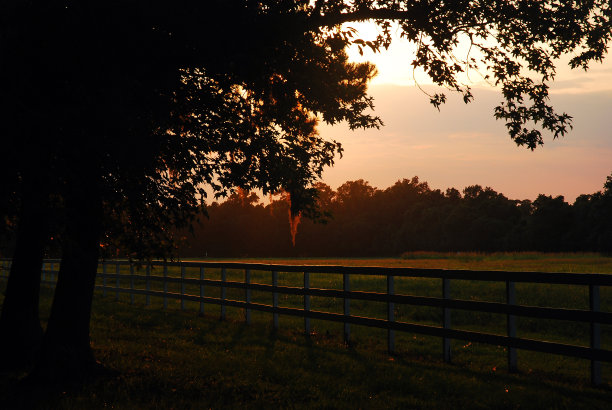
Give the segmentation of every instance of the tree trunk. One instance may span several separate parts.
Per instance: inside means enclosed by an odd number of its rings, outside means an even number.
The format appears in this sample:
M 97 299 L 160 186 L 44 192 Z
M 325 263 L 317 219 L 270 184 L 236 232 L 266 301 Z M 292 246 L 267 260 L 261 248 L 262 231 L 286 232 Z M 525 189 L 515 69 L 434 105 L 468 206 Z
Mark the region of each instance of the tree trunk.
M 39 317 L 39 302 L 40 280 L 48 223 L 48 199 L 43 187 L 30 184 L 24 187 L 18 225 L 17 236 L 13 258 L 0 317 L 0 368 L 4 370 L 13 370 L 25 368 L 32 365 L 40 348 L 43 335 Z
M 72 192 L 66 195 L 66 229 L 62 245 L 62 257 L 55 294 L 39 361 L 30 376 L 31 380 L 80 383 L 93 374 L 97 367 L 90 344 L 89 328 L 93 294 L 98 261 L 101 230 L 101 202 L 96 181 L 83 178 L 81 182 L 72 187 Z

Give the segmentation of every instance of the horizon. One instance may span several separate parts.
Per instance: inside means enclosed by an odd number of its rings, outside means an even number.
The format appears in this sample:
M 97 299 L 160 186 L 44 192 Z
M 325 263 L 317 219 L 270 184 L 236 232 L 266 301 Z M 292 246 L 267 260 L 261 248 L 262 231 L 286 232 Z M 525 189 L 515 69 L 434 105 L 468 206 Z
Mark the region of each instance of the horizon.
M 510 140 L 503 123 L 493 118 L 493 108 L 502 98 L 499 90 L 491 86 L 483 86 L 482 82 L 472 82 L 474 101 L 466 105 L 452 92 L 447 93 L 448 101 L 437 110 L 429 104 L 427 95 L 415 85 L 410 67 L 411 45 L 404 40 L 395 38 L 390 48 L 376 54 L 365 48 L 361 57 L 355 47 L 348 52 L 352 62 L 369 61 L 377 65 L 379 73 L 370 84 L 368 92 L 374 99 L 375 109 L 373 114 L 380 116 L 385 125 L 381 129 L 350 131 L 345 124 L 329 125 L 321 123 L 318 132 L 326 138 L 334 139 L 342 143 L 344 150 L 343 158 L 338 158 L 334 166 L 325 170 L 321 181 L 335 189 L 345 181 L 363 179 L 375 187 L 389 187 L 398 180 L 417 176 L 439 190 L 453 187 L 461 190 L 470 185 L 488 186 L 512 199 L 534 199 L 540 194 L 563 197 L 571 204 L 580 194 L 590 194 L 601 190 L 606 178 L 612 171 L 612 134 L 608 125 L 609 108 L 612 104 L 612 62 L 608 55 L 602 64 L 592 64 L 588 72 L 579 69 L 570 70 L 565 61 L 558 62 L 556 79 L 551 84 L 551 100 L 558 113 L 566 112 L 573 117 L 573 127 L 565 136 L 554 141 L 549 134 L 543 133 L 545 143 L 533 151 L 520 147 Z M 366 40 L 376 33 L 367 23 L 352 24 Z M 440 90 L 417 72 L 416 79 L 425 91 Z
M 448 189 L 456 189 L 460 192 L 462 197 L 464 196 L 464 189 L 473 186 L 479 186 L 485 189 L 490 188 L 499 194 L 503 195 L 509 200 L 514 200 L 518 201 L 529 200 L 533 202 L 540 194 L 554 198 L 561 196 L 567 204 L 573 205 L 577 197 L 583 195 L 591 195 L 596 193 L 600 193 L 604 191 L 604 185 L 608 176 L 612 176 L 612 169 L 601 181 L 601 187 L 591 192 L 585 192 L 578 194 L 574 199 L 569 199 L 562 195 L 551 195 L 544 193 L 539 193 L 533 198 L 511 197 L 504 192 L 498 190 L 491 186 L 478 183 L 468 184 L 462 187 L 452 186 L 434 186 L 428 181 L 417 175 L 401 177 L 389 184 L 384 186 L 377 186 L 373 184 L 368 180 L 363 178 L 349 179 L 336 186 L 330 185 L 323 181 L 322 182 L 330 187 L 335 192 L 346 183 L 362 180 L 374 189 L 381 191 L 391 188 L 397 183 L 406 180 L 410 181 L 413 178 L 417 178 L 419 183 L 426 183 L 431 191 L 440 190 L 443 194 Z M 266 206 L 270 205 L 272 201 L 287 201 L 278 194 L 264 195 L 260 190 L 254 190 L 250 191 L 244 191 L 248 194 L 254 193 L 257 195 L 258 201 L 254 203 L 255 206 L 260 205 Z M 205 198 L 206 206 L 210 206 L 214 203 L 220 204 L 228 200 L 230 196 L 217 198 L 211 197 Z

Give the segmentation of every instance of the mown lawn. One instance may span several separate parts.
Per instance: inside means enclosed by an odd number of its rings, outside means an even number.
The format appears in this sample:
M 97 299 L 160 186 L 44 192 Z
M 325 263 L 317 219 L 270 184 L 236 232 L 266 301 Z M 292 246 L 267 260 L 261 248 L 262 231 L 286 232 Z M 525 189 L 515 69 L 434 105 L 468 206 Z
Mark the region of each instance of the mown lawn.
M 342 324 L 312 321 L 313 333 L 308 337 L 303 334 L 303 319 L 280 316 L 280 330 L 271 331 L 271 314 L 253 312 L 252 325 L 244 325 L 244 310 L 228 308 L 226 321 L 219 321 L 219 307 L 207 305 L 204 317 L 197 316 L 197 303 L 187 304 L 187 310 L 181 312 L 179 302 L 171 300 L 165 312 L 160 298 L 152 298 L 150 306 L 144 306 L 144 296 L 138 296 L 132 306 L 128 295 L 121 295 L 119 303 L 111 293 L 104 297 L 97 292 L 92 320 L 92 343 L 98 359 L 118 373 L 78 390 L 59 392 L 37 402 L 38 408 L 157 408 L 161 409 L 202 408 L 517 408 L 608 408 L 612 395 L 610 387 L 592 388 L 589 384 L 589 361 L 519 350 L 519 374 L 508 374 L 505 348 L 453 341 L 453 364 L 442 363 L 440 339 L 411 334 L 397 334 L 397 355 L 390 357 L 386 351 L 386 331 L 353 326 L 351 346 L 342 343 Z M 612 273 L 612 259 L 589 255 L 524 255 L 523 259 L 502 254 L 496 260 L 486 261 L 489 256 L 474 254 L 471 262 L 441 255 L 423 254 L 420 258 L 361 260 L 265 260 L 266 263 L 342 264 L 457 268 L 464 263 L 471 269 L 493 269 L 486 264 L 514 264 L 497 269 L 559 271 L 560 266 L 578 272 L 594 271 Z M 580 325 L 561 326 L 557 323 L 533 324 L 528 320 L 519 323 L 519 336 L 544 338 L 579 344 L 589 343 Z M 536 303 L 544 294 L 562 306 L 582 306 L 585 296 L 576 289 L 521 289 L 517 287 L 517 297 Z M 453 312 L 453 326 L 503 334 L 504 316 Z M 468 283 L 453 289 L 453 297 L 469 297 L 476 293 L 487 301 L 497 299 L 499 289 L 481 284 Z M 403 320 L 438 324 L 439 313 L 405 309 Z M 404 284 L 411 294 L 439 293 L 439 284 L 421 280 Z M 351 307 L 353 314 L 378 314 L 379 306 L 361 306 L 355 301 Z M 21 375 L 2 375 L 2 395 L 6 394 Z M 379 286 L 377 279 L 356 278 L 353 289 Z M 42 316 L 47 315 L 52 291 L 45 287 L 42 300 Z M 605 365 L 603 377 L 608 384 L 612 379 L 612 367 Z M 602 294 L 602 310 L 609 310 L 610 298 Z M 604 334 L 605 347 L 610 348 L 610 332 Z M 326 307 L 331 311 L 342 308 L 334 302 Z M 281 299 L 281 306 L 301 302 Z M 330 280 L 330 287 L 338 288 L 338 283 Z M 240 277 L 240 272 L 229 273 Z

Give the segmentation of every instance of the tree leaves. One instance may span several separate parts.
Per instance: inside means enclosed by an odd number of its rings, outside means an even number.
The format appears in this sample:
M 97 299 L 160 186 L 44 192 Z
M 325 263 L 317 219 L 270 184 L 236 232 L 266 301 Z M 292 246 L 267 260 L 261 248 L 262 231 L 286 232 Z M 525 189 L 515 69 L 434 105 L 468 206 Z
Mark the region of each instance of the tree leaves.
M 601 61 L 606 54 L 612 31 L 611 19 L 612 9 L 608 0 L 588 0 L 577 2 L 551 0 L 483 1 L 475 0 L 398 2 L 389 0 L 374 3 L 365 1 L 347 2 L 341 11 L 336 8 L 326 8 L 327 3 L 320 3 L 315 20 L 320 20 L 322 24 L 339 24 L 349 21 L 360 21 L 371 19 L 378 24 L 386 46 L 391 39 L 389 28 L 391 20 L 399 23 L 400 36 L 417 45 L 417 52 L 411 67 L 423 69 L 435 84 L 461 94 L 466 103 L 472 100 L 468 84 L 462 84 L 459 80 L 460 75 L 470 69 L 486 69 L 485 78 L 501 88 L 504 100 L 494 111 L 495 117 L 505 121 L 510 137 L 519 145 L 534 149 L 543 143 L 542 131 L 550 132 L 554 138 L 564 135 L 571 127 L 571 116 L 565 113 L 557 114 L 548 101 L 548 82 L 554 80 L 557 60 L 563 55 L 572 55 L 570 67 L 587 69 L 591 61 Z M 461 40 L 467 38 L 470 42 L 470 49 L 480 56 L 476 59 L 470 55 L 458 57 L 456 52 Z M 430 101 L 438 110 L 445 100 L 443 92 L 430 96 Z M 352 42 L 360 47 L 368 43 L 358 38 Z
M 83 163 L 100 174 L 107 213 L 107 238 L 130 255 L 163 254 L 155 244 L 171 244 L 169 225 L 188 226 L 201 209 L 206 185 L 218 196 L 228 196 L 235 188 L 290 192 L 297 206 L 309 209 L 316 195 L 314 187 L 326 166 L 332 165 L 342 146 L 316 133 L 317 121 L 335 124 L 345 120 L 351 129 L 382 126 L 366 87 L 377 71 L 371 63 L 350 64 L 345 49 L 350 43 L 382 53 L 391 42 L 391 22 L 398 22 L 400 35 L 418 46 L 413 68 L 422 68 L 437 85 L 461 94 L 465 103 L 473 99 L 469 84 L 462 83 L 461 75 L 471 69 L 484 68 L 492 84 L 501 88 L 503 102 L 494 110 L 495 117 L 506 122 L 509 135 L 516 143 L 532 150 L 543 143 L 542 131 L 561 137 L 572 127 L 569 114 L 557 114 L 549 102 L 549 82 L 555 79 L 555 59 L 566 53 L 574 53 L 570 66 L 585 68 L 604 57 L 611 34 L 611 7 L 607 0 L 562 1 L 548 0 L 368 1 L 183 1 L 173 2 L 151 1 L 144 10 L 138 2 L 95 2 L 86 6 L 51 3 L 44 5 L 5 3 L 0 11 L 0 63 L 2 92 L 0 114 L 6 152 L 14 154 L 4 169 L 8 187 L 15 187 L 29 157 L 38 159 L 36 169 L 49 175 L 51 193 L 61 196 L 82 171 L 74 165 Z M 342 22 L 373 20 L 381 30 L 375 39 L 364 39 Z M 461 39 L 470 39 L 472 54 L 456 56 Z M 430 96 L 430 101 L 438 110 L 447 98 L 443 91 Z

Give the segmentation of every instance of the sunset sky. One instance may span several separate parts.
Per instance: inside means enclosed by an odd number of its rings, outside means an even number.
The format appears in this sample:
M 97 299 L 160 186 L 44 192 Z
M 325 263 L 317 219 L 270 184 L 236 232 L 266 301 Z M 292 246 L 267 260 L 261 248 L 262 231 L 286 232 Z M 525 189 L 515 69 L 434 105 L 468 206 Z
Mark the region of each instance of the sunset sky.
M 545 133 L 545 145 L 533 151 L 518 146 L 509 138 L 503 122 L 494 120 L 493 109 L 502 99 L 500 92 L 483 82 L 475 72 L 470 75 L 475 101 L 465 106 L 459 96 L 447 94 L 449 101 L 438 111 L 429 104 L 429 98 L 415 86 L 411 65 L 413 49 L 407 42 L 395 41 L 389 50 L 375 55 L 367 50 L 362 58 L 354 49 L 349 53 L 354 61 L 369 60 L 377 65 L 379 73 L 370 86 L 370 94 L 375 97 L 375 113 L 381 117 L 385 125 L 381 130 L 351 131 L 344 125 L 328 126 L 321 124 L 320 132 L 323 136 L 341 141 L 345 150 L 344 157 L 324 173 L 324 181 L 334 189 L 347 180 L 365 179 L 378 188 L 386 188 L 399 179 L 417 176 L 432 187 L 444 190 L 450 186 L 461 189 L 468 185 L 478 184 L 491 187 L 512 199 L 535 199 L 539 193 L 564 196 L 572 203 L 576 196 L 601 190 L 607 176 L 612 173 L 612 62 L 608 59 L 602 64 L 593 64 L 590 71 L 572 70 L 562 61 L 558 66 L 557 77 L 551 88 L 551 100 L 557 112 L 566 112 L 573 117 L 574 129 L 565 137 L 555 140 Z M 417 82 L 426 90 L 435 91 L 425 77 L 416 73 Z M 373 32 L 364 24 L 356 26 L 364 39 Z

